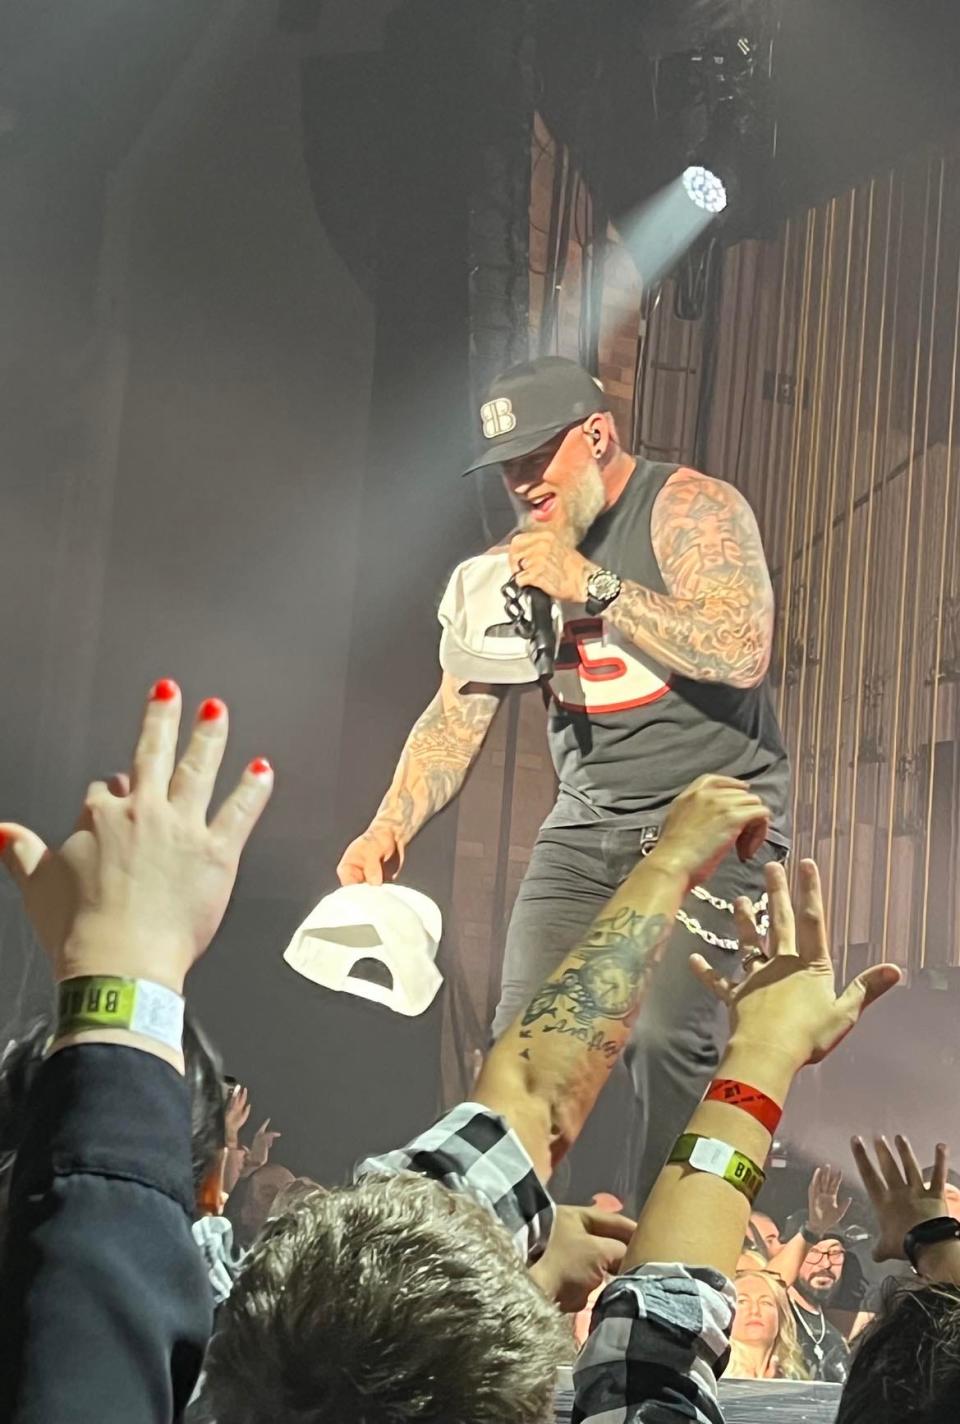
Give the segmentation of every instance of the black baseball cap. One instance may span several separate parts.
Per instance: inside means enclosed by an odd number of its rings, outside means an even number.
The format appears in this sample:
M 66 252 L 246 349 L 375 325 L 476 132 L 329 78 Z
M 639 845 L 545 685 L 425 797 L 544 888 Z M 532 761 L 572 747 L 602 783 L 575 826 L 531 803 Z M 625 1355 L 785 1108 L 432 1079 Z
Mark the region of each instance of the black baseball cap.
M 559 432 L 596 413 L 607 409 L 601 384 L 574 361 L 555 356 L 547 356 L 513 366 L 494 379 L 479 411 L 480 434 L 475 456 L 464 470 L 464 474 L 529 454 Z

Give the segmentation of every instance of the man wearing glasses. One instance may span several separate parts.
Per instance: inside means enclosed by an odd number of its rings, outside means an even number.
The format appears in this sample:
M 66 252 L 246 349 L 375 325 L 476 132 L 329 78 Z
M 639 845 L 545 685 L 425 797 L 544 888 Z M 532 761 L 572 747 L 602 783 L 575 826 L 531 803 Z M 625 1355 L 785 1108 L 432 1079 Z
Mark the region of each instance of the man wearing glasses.
M 811 1247 L 804 1260 L 797 1279 L 790 1291 L 791 1304 L 797 1323 L 798 1339 L 812 1378 L 819 1381 L 842 1383 L 847 1379 L 849 1349 L 842 1335 L 826 1318 L 825 1311 L 837 1295 L 846 1258 L 846 1248 L 841 1240 L 829 1236 Z

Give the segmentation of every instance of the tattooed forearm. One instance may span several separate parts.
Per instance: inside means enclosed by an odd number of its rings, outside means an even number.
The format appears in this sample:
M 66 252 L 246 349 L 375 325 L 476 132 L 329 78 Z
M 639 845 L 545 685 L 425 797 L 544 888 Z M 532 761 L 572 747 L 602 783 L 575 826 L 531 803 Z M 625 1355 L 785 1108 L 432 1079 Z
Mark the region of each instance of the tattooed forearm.
M 596 921 L 586 941 L 568 958 L 557 977 L 544 984 L 525 1012 L 520 1023 L 520 1039 L 530 1038 L 533 1024 L 544 1034 L 553 1032 L 578 1038 L 585 1046 L 615 1061 L 622 1045 L 617 1036 L 612 1039 L 602 1026 L 612 1022 L 627 1025 L 639 1008 L 647 976 L 665 940 L 671 921 L 663 914 L 648 916 L 628 906 L 606 912 Z
M 740 688 L 754 687 L 763 677 L 769 661 L 769 646 L 764 630 L 748 605 L 745 590 L 743 598 L 727 596 L 722 607 L 718 599 L 681 600 L 658 594 L 626 580 L 621 594 L 605 616 L 636 645 L 667 667 L 692 680 L 723 683 Z
M 773 596 L 759 533 L 749 504 L 731 486 L 691 471 L 680 471 L 667 482 L 656 501 L 651 522 L 651 535 L 668 594 L 659 594 L 628 580 L 604 616 L 634 644 L 666 666 L 691 679 L 743 687 L 755 686 L 763 677 L 769 663 L 773 626 Z
M 644 997 L 647 980 L 668 939 L 688 881 L 680 866 L 652 855 L 636 864 L 582 941 L 564 959 L 491 1050 L 474 1091 L 476 1100 L 502 1111 L 520 1135 L 544 1181 L 575 1140 L 627 1042 Z
M 405 845 L 428 819 L 450 801 L 459 791 L 478 752 L 499 705 L 500 698 L 494 693 L 458 691 L 447 681 L 415 724 L 404 747 L 391 787 L 378 810 L 375 820 L 390 825 Z

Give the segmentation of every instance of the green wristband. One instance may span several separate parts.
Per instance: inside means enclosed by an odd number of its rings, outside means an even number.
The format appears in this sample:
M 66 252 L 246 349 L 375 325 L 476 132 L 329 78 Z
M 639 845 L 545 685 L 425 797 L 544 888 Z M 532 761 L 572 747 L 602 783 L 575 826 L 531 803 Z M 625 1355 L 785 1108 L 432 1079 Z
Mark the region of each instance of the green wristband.
M 765 1172 L 748 1157 L 728 1144 L 716 1139 L 692 1133 L 680 1135 L 668 1160 L 672 1164 L 687 1164 L 695 1170 L 715 1175 L 728 1182 L 743 1194 L 747 1199 L 752 1204 L 765 1182 Z
M 184 1000 L 172 990 L 146 980 L 106 976 L 87 976 L 62 981 L 58 988 L 58 1010 L 57 1037 L 109 1029 L 127 1030 L 153 1039 L 177 1051 L 182 1050 Z

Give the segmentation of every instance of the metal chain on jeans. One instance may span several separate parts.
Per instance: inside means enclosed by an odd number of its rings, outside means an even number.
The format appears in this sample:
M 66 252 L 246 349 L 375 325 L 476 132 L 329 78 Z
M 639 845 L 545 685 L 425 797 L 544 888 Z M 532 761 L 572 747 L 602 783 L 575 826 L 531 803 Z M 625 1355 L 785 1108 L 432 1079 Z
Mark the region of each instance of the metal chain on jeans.
M 702 925 L 696 917 L 688 915 L 681 907 L 678 911 L 676 918 L 689 932 L 710 946 L 732 952 L 738 952 L 740 948 L 739 939 L 719 936 Z M 734 908 L 732 903 L 714 895 L 702 886 L 693 886 L 692 893 L 695 897 L 709 904 L 718 911 L 734 914 Z M 760 934 L 765 936 L 769 927 L 769 918 L 766 912 L 768 898 L 765 891 L 759 901 L 753 903 L 753 911 L 757 921 L 757 927 Z
M 739 939 L 722 937 L 701 925 L 698 919 L 680 908 L 676 917 L 686 930 L 712 947 L 718 948 L 737 953 L 740 949 Z M 697 885 L 690 890 L 694 897 L 706 903 L 719 912 L 734 915 L 735 908 L 732 902 L 715 895 L 703 886 Z M 759 899 L 751 904 L 760 935 L 765 936 L 769 930 L 768 895 L 765 891 Z M 646 857 L 656 846 L 658 838 L 652 838 L 641 847 L 641 856 Z
M 692 888 L 691 893 L 697 898 L 709 904 L 715 909 L 733 914 L 735 908 L 732 903 L 720 897 L 714 895 L 703 886 L 697 885 Z M 767 909 L 768 899 L 767 892 L 764 892 L 760 899 L 752 904 L 754 916 L 758 916 Z

